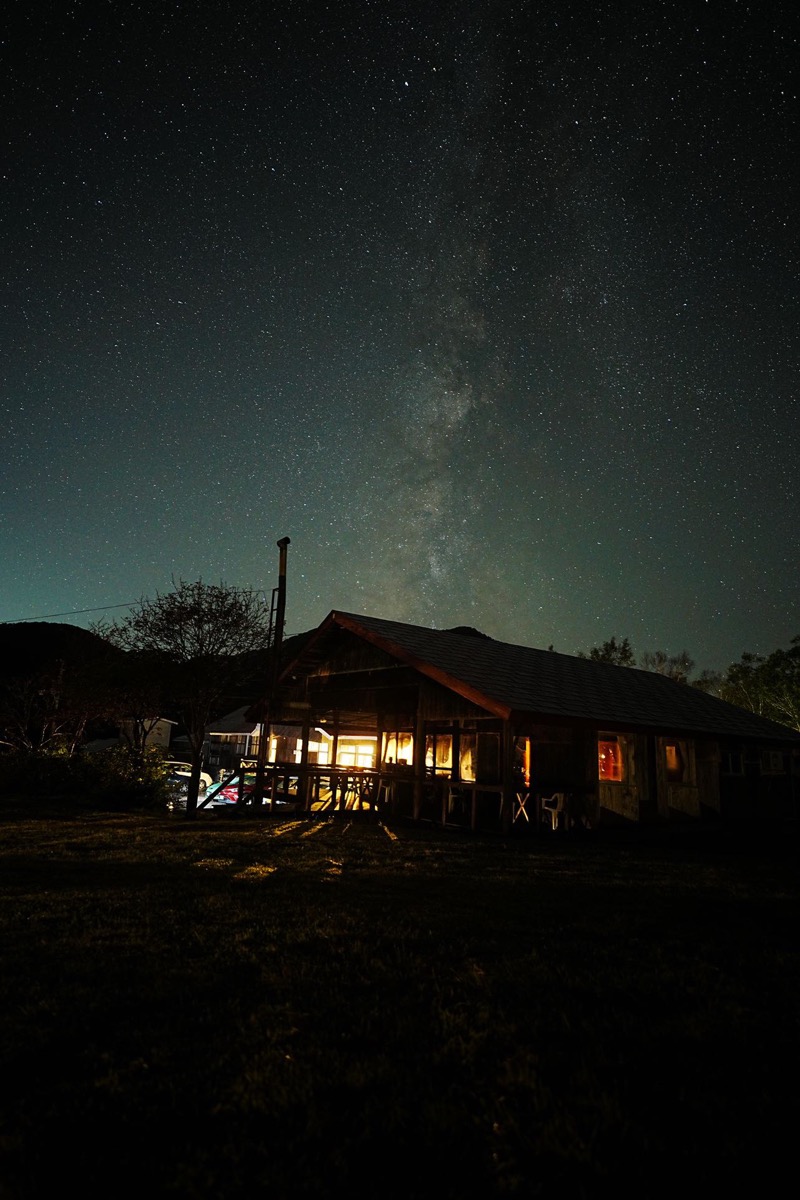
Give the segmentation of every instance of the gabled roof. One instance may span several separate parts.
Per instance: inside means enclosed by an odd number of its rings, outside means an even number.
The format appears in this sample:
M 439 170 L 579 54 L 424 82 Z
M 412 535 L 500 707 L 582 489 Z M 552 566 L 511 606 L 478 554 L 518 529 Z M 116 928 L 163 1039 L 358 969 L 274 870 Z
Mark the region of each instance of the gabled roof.
M 470 632 L 434 629 L 334 610 L 328 615 L 284 675 L 310 669 L 324 654 L 330 636 L 337 628 L 347 630 L 433 680 L 500 717 L 526 716 L 547 721 L 575 721 L 610 728 L 692 733 L 800 745 L 800 733 L 656 673 L 498 641 Z
M 206 735 L 211 736 L 225 734 L 251 734 L 258 728 L 258 722 L 248 717 L 248 706 L 243 706 L 224 715 L 209 723 L 206 727 Z
M 224 715 L 209 723 L 206 727 L 206 736 L 210 737 L 228 734 L 236 734 L 245 735 L 255 733 L 259 728 L 259 722 L 256 717 L 249 716 L 251 710 L 249 706 L 243 706 Z M 271 724 L 270 731 L 273 736 L 298 737 L 301 729 L 301 725 Z M 331 736 L 325 730 L 314 730 L 324 738 Z

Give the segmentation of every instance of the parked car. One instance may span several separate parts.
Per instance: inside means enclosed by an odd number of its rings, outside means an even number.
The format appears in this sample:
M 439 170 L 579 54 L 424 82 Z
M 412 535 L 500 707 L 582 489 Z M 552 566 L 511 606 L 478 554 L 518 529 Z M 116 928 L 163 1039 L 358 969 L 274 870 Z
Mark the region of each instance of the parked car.
M 192 768 L 190 763 L 174 760 L 167 760 L 165 764 L 171 776 L 174 775 L 179 779 L 184 778 L 188 781 Z M 208 787 L 212 786 L 213 782 L 213 777 L 207 772 L 201 771 L 199 789 L 199 795 L 204 795 Z
M 189 777 L 186 773 L 169 772 L 168 779 L 170 787 L 170 795 L 167 806 L 170 811 L 176 811 L 185 810 L 186 806 L 189 782 Z M 217 796 L 213 794 L 213 786 L 210 788 L 206 786 L 202 790 L 198 797 L 198 805 L 204 810 L 210 810 L 230 807 L 234 802 L 224 795 Z
M 212 785 L 206 793 L 215 803 L 239 803 L 239 776 L 235 775 L 229 780 Z M 246 773 L 242 787 L 242 796 L 246 803 L 255 789 L 255 775 Z M 296 806 L 296 801 L 293 797 L 276 796 L 273 806 L 286 808 Z M 268 804 L 268 797 L 264 798 L 265 805 Z

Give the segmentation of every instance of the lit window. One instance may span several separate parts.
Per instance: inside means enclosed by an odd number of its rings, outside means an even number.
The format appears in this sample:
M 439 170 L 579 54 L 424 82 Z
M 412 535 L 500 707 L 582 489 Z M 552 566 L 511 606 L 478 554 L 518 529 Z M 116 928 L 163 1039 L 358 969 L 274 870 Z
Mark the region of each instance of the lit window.
M 624 778 L 624 766 L 622 746 L 618 737 L 601 737 L 598 742 L 598 776 L 600 780 L 621 782 Z
M 395 763 L 409 766 L 413 761 L 413 738 L 411 734 L 399 733 L 386 734 L 384 757 L 385 763 Z
M 476 781 L 477 735 L 473 733 L 464 733 L 460 739 L 459 773 L 461 779 L 465 781 Z
M 452 736 L 448 734 L 436 734 L 426 736 L 426 766 L 431 774 L 438 774 L 449 775 L 452 767 Z
M 348 767 L 356 767 L 373 768 L 376 746 L 376 739 L 371 737 L 359 738 L 341 736 L 338 747 L 336 765 Z
M 668 782 L 683 782 L 685 777 L 685 759 L 680 744 L 676 742 L 667 742 L 664 747 L 665 755 L 666 774 Z

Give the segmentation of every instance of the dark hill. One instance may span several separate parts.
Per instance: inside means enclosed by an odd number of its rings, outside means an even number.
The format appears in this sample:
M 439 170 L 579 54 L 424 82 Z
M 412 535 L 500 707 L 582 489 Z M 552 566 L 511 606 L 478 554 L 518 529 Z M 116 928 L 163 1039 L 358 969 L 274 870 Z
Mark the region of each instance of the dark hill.
M 0 624 L 0 676 L 34 675 L 58 662 L 81 664 L 108 654 L 110 650 L 109 644 L 97 635 L 83 628 L 62 623 L 26 622 L 27 623 Z
M 272 673 L 272 650 L 267 650 L 251 651 L 241 657 L 241 669 L 239 685 L 225 700 L 220 707 L 220 713 L 240 707 L 245 704 L 254 704 L 262 700 L 269 690 Z M 305 644 L 317 630 L 313 629 L 283 639 L 280 654 L 281 667 L 284 667 L 299 654 Z

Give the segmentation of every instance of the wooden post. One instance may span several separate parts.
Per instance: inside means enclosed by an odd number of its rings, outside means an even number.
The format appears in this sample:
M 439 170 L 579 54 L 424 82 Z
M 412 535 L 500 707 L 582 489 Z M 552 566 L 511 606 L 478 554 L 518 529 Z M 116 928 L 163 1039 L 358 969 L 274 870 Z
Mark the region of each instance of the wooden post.
M 515 797 L 514 776 L 514 753 L 515 741 L 510 720 L 504 720 L 502 729 L 501 750 L 501 771 L 502 789 L 500 807 L 500 822 L 503 833 L 507 835 L 511 832 L 513 821 L 513 809 Z
M 310 781 L 308 775 L 308 749 L 310 734 L 311 711 L 309 707 L 305 712 L 303 718 L 300 769 L 298 781 L 298 800 L 302 797 L 301 811 L 305 812 L 310 811 L 311 804 Z
M 331 751 L 331 766 L 335 768 L 337 764 L 339 735 L 339 714 L 337 709 L 334 714 L 334 722 L 333 737 Z
M 413 763 L 414 774 L 413 809 L 413 819 L 418 821 L 421 817 L 425 767 L 425 723 L 421 713 L 420 699 L 418 694 L 414 734 Z
M 460 721 L 456 720 L 453 725 L 452 744 L 451 780 L 456 783 L 460 778 L 460 736 L 461 732 Z
M 338 746 L 339 742 L 339 712 L 335 709 L 334 718 L 333 738 L 331 752 L 331 766 L 332 770 L 330 778 L 330 791 L 331 795 L 330 800 L 331 812 L 335 812 L 338 805 L 338 785 L 339 781 L 337 771 Z
M 376 749 L 372 767 L 376 772 L 372 782 L 372 788 L 370 796 L 370 805 L 372 812 L 376 813 L 379 809 L 382 796 L 383 743 L 384 731 L 383 727 L 384 723 L 382 713 L 376 713 Z
M 260 743 L 256 769 L 256 776 L 252 799 L 253 807 L 259 809 L 263 806 L 266 759 L 266 752 L 276 700 L 278 679 L 280 675 L 280 664 L 286 601 L 286 576 L 287 548 L 290 543 L 290 537 L 285 537 L 276 542 L 280 552 L 279 561 L 279 578 L 276 621 L 273 633 L 273 642 L 271 648 L 272 659 L 268 695 L 266 702 L 266 715 L 261 724 L 261 736 L 264 743 L 263 750 Z

